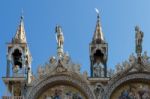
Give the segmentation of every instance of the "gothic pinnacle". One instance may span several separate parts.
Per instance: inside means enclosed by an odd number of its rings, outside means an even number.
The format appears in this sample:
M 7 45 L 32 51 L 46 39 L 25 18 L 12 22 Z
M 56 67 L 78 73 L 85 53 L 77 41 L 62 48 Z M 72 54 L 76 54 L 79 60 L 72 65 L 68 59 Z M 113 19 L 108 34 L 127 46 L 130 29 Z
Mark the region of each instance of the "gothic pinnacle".
M 104 41 L 104 38 L 101 25 L 100 20 L 99 12 L 98 9 L 95 8 L 97 15 L 97 21 L 95 31 L 93 38 L 93 41 L 97 41 L 95 42 L 100 41 L 100 42 Z
M 27 43 L 26 38 L 24 25 L 23 18 L 24 20 L 23 15 L 21 15 L 20 19 L 20 23 L 17 29 L 17 31 L 14 38 L 13 39 L 13 43 Z

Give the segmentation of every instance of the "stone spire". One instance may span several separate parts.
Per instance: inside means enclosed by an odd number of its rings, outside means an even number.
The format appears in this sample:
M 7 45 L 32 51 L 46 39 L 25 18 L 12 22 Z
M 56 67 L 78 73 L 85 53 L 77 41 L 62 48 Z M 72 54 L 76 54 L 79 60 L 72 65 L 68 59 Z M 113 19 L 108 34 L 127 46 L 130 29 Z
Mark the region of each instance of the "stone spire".
M 104 41 L 104 38 L 101 25 L 100 20 L 99 12 L 96 8 L 97 16 L 97 21 L 95 31 L 93 38 L 93 42 L 96 42 L 94 43 L 98 42 L 99 42 L 99 43 Z
M 24 19 L 22 15 L 20 18 L 20 23 L 18 27 L 15 35 L 12 41 L 14 43 L 27 43 L 26 38 L 25 32 L 24 23 L 23 19 Z

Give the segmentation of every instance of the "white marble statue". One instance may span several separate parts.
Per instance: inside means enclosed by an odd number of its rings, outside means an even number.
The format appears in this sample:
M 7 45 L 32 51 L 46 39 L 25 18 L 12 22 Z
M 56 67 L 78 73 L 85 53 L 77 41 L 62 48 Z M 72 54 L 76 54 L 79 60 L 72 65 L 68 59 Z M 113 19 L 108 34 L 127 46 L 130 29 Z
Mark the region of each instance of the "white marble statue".
M 55 31 L 57 34 L 57 38 L 56 36 L 57 43 L 59 48 L 63 48 L 64 40 L 64 38 L 61 27 L 58 25 L 57 24 Z
M 94 66 L 94 76 L 97 77 L 101 77 L 102 75 L 102 64 L 98 63 L 95 63 Z

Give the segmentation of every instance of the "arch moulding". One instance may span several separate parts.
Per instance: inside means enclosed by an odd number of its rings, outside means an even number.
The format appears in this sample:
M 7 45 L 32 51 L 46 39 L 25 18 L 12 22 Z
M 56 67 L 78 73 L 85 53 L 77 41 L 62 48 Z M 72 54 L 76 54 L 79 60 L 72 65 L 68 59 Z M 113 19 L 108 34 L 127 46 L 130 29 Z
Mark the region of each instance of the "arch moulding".
M 148 73 L 133 73 L 135 74 L 130 74 L 123 77 L 118 80 L 119 79 L 115 78 L 110 81 L 108 86 L 105 91 L 105 93 L 104 97 L 105 95 L 104 99 L 110 99 L 112 94 L 115 90 L 116 89 L 122 84 L 127 82 L 130 81 L 137 80 L 141 81 L 141 80 L 145 82 L 145 81 L 148 82 L 150 81 L 150 74 Z
M 51 87 L 56 85 L 56 86 L 61 84 L 66 85 L 68 85 L 76 88 L 84 94 L 87 99 L 94 99 L 94 96 L 92 91 L 87 82 L 82 79 L 81 78 L 79 75 L 75 75 L 63 74 L 57 74 L 55 75 L 46 75 L 40 79 L 38 79 L 32 83 L 32 87 L 31 88 L 28 92 L 27 95 L 27 99 L 37 99 L 42 93 L 44 91 Z

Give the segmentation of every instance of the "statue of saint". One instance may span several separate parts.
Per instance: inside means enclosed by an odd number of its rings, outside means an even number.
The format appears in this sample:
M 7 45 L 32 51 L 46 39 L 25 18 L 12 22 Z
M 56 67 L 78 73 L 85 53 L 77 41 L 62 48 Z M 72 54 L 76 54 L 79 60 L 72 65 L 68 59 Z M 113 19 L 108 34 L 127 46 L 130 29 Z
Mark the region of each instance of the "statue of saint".
M 58 46 L 58 48 L 63 48 L 64 40 L 64 38 L 61 27 L 58 25 L 57 24 L 55 31 L 57 36 L 56 37 L 57 42 Z
M 136 53 L 140 54 L 142 51 L 142 43 L 144 34 L 143 33 L 137 25 L 135 28 L 136 35 L 135 39 L 136 37 Z
M 102 68 L 103 70 L 102 65 L 101 63 L 95 63 L 94 66 L 94 76 L 97 77 L 102 77 L 103 75 L 103 71 Z

